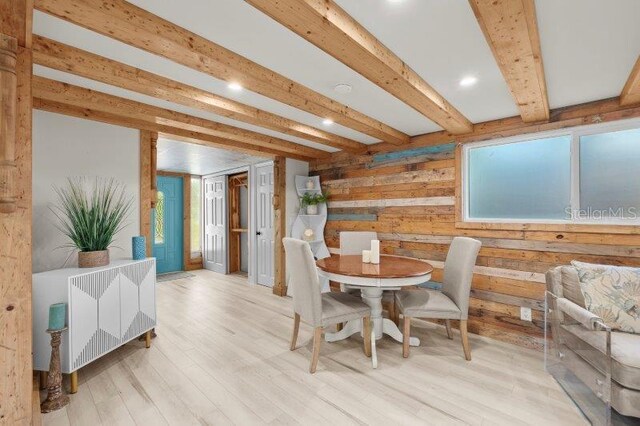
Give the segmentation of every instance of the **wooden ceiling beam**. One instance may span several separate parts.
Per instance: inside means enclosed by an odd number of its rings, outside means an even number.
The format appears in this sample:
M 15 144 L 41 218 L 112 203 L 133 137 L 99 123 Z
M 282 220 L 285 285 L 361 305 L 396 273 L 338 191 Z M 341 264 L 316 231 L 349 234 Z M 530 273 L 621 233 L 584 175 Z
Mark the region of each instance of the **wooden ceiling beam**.
M 451 133 L 460 134 L 472 132 L 473 124 L 457 110 L 412 69 L 332 0 L 244 0 L 349 67 L 439 125 Z
M 35 34 L 33 40 L 34 63 L 50 68 L 70 73 L 97 81 L 186 106 L 214 113 L 225 117 L 255 125 L 354 153 L 366 151 L 366 145 L 351 139 L 330 133 L 227 98 L 222 97 L 198 88 L 97 55 Z
M 409 142 L 409 136 L 379 121 L 367 116 L 268 69 L 204 38 L 157 16 L 124 0 L 113 0 L 106 2 L 99 0 L 34 0 L 37 9 L 135 47 L 166 58 L 224 81 L 237 83 L 252 91 L 323 118 L 328 118 L 344 126 L 394 144 L 400 144 Z
M 96 117 L 108 119 L 111 123 L 127 127 L 167 133 L 173 132 L 177 135 L 199 139 L 216 144 L 227 149 L 240 149 L 266 153 L 300 159 L 307 161 L 313 158 L 322 158 L 328 156 L 327 152 L 258 134 L 253 138 L 247 137 L 251 132 L 203 119 L 103 93 L 34 75 L 32 82 L 33 97 L 39 99 L 41 105 L 49 104 L 54 105 L 58 112 L 64 113 L 62 106 L 70 111 L 69 115 L 78 116 L 79 112 L 86 118 Z
M 544 121 L 549 119 L 549 105 L 537 24 L 534 0 L 468 0 L 494 56 L 520 111 L 523 121 L 528 122 Z
M 150 122 L 145 120 L 135 119 L 88 108 L 84 108 L 34 97 L 33 102 L 33 109 L 65 115 L 135 129 L 156 132 L 158 136 L 173 140 L 217 148 L 230 149 L 235 151 L 268 158 L 274 158 L 279 155 L 290 155 L 281 152 L 279 153 L 269 149 L 221 138 L 206 134 L 190 131 L 175 127 Z M 304 161 L 309 161 L 308 157 L 292 155 L 288 158 L 295 158 Z
M 640 103 L 640 56 L 639 56 L 624 87 L 621 93 L 620 98 L 620 102 L 622 106 L 636 104 Z

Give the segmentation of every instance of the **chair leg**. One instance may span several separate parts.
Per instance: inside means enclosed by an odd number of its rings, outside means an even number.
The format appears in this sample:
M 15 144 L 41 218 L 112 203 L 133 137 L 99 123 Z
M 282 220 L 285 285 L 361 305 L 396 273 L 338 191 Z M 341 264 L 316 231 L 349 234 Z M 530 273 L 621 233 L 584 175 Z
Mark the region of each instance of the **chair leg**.
M 367 316 L 363 318 L 363 330 L 364 350 L 366 357 L 371 357 L 371 323 L 370 318 L 371 317 Z
M 299 329 L 300 319 L 300 315 L 296 313 L 294 313 L 294 325 L 291 343 L 290 350 L 293 351 L 295 350 L 296 346 Z
M 471 353 L 468 339 L 467 326 L 467 320 L 461 320 L 460 323 L 460 331 L 462 342 L 463 349 L 466 361 L 470 361 L 471 359 Z
M 410 345 L 409 346 L 410 338 L 410 326 L 411 318 L 407 316 L 404 316 L 403 327 L 403 356 L 404 358 L 408 358 Z
M 447 333 L 448 339 L 452 340 L 453 338 L 451 326 L 450 320 L 446 319 L 448 320 L 445 320 L 446 331 Z
M 322 337 L 323 327 L 316 327 L 314 331 L 312 356 L 310 367 L 310 373 L 315 373 L 319 355 L 320 348 Z
M 397 326 L 398 324 L 397 319 L 398 315 L 396 311 L 395 300 L 395 295 L 393 299 L 387 304 L 387 308 L 389 315 L 389 319 L 391 319 Z

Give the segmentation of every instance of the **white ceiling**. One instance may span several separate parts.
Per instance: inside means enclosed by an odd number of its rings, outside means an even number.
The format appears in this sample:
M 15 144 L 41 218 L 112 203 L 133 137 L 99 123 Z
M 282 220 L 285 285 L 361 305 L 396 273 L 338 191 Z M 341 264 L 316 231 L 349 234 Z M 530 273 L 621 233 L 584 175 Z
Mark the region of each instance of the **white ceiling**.
M 253 156 L 239 152 L 176 141 L 164 138 L 159 138 L 157 145 L 157 166 L 158 170 L 186 173 L 194 175 L 206 175 L 262 162 L 269 159 Z
M 518 111 L 473 14 L 467 0 L 336 0 L 340 5 L 392 50 L 474 123 L 517 115 Z M 411 135 L 440 130 L 437 125 L 319 49 L 241 0 L 129 0 L 135 4 L 209 39 L 281 74 Z M 640 0 L 537 0 L 536 4 L 550 105 L 554 108 L 619 95 L 640 50 Z M 239 93 L 230 91 L 225 82 L 36 11 L 34 19 L 35 33 L 213 92 L 298 121 L 367 143 L 377 142 L 373 138 L 335 124 L 324 128 L 321 118 L 245 90 Z M 34 73 L 129 98 L 249 129 L 331 151 L 331 148 L 218 116 L 40 67 Z M 466 75 L 477 76 L 478 82 L 475 86 L 462 89 L 457 82 Z M 351 94 L 338 94 L 332 89 L 338 82 L 353 85 Z

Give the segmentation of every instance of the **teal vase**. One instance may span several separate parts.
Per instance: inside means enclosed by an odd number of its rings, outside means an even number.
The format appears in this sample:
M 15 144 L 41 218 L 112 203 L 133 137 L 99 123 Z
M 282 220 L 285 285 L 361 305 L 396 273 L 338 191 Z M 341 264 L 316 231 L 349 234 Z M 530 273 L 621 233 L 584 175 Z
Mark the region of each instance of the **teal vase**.
M 146 240 L 144 236 L 133 236 L 132 239 L 132 256 L 133 260 L 141 260 L 146 259 Z

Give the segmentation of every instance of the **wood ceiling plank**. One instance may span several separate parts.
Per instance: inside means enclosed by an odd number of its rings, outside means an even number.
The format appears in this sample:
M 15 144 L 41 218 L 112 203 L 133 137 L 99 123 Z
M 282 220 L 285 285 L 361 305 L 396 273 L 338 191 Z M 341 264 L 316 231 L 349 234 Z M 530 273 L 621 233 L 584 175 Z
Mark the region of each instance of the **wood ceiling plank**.
M 153 123 L 209 135 L 226 140 L 242 142 L 246 144 L 268 148 L 276 153 L 289 156 L 293 154 L 308 158 L 320 158 L 329 156 L 328 152 L 246 130 L 177 112 L 127 99 L 68 84 L 34 75 L 33 82 L 34 97 L 59 103 L 123 116 L 133 120 L 153 121 Z
M 278 22 L 351 68 L 450 132 L 456 134 L 472 132 L 473 124 L 457 110 L 412 69 L 332 0 L 244 0 Z
M 537 24 L 534 0 L 468 0 L 474 13 L 520 111 L 523 121 L 528 122 L 544 121 L 549 119 L 549 105 Z
M 240 84 L 247 89 L 323 118 L 328 118 L 344 126 L 394 144 L 400 144 L 409 142 L 409 136 L 381 122 L 354 110 L 229 50 L 130 3 L 123 0 L 114 0 L 107 2 L 99 0 L 36 0 L 34 5 L 37 9 L 135 47 L 166 58 L 219 79 Z
M 620 104 L 624 106 L 629 105 L 636 104 L 640 103 L 640 56 L 639 56 L 624 87 L 621 93 L 620 98 Z
M 366 145 L 351 139 L 337 135 L 241 103 L 171 79 L 149 72 L 34 34 L 33 43 L 34 63 L 133 91 L 190 107 L 207 111 L 226 117 L 305 139 L 350 152 L 361 152 L 366 150 Z

